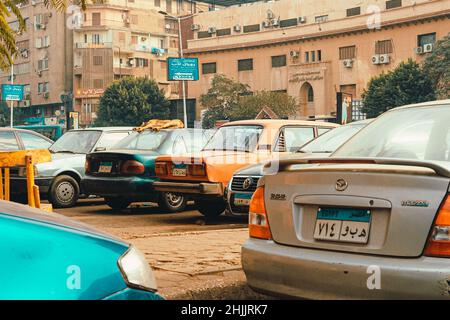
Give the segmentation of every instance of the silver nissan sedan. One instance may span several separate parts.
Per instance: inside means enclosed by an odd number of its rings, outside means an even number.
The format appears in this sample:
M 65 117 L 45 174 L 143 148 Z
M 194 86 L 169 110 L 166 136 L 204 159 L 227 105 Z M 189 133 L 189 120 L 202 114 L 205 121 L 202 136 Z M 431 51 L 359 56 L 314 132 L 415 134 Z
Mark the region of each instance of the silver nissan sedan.
M 407 106 L 388 111 L 363 129 L 342 146 L 329 158 L 298 159 L 280 160 L 278 173 L 261 178 L 250 204 L 249 225 L 250 238 L 242 247 L 242 263 L 249 285 L 256 290 L 275 295 L 319 299 L 450 299 L 450 99 Z

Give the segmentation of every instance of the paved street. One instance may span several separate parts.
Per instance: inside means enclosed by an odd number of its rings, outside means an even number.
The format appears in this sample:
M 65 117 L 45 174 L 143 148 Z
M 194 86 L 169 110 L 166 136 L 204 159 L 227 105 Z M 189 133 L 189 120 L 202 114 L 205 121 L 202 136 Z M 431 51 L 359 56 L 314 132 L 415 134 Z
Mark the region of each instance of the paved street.
M 207 220 L 191 207 L 185 212 L 173 214 L 162 213 L 155 205 L 148 203 L 142 203 L 135 205 L 121 213 L 115 212 L 104 204 L 102 200 L 82 200 L 77 207 L 68 209 L 60 209 L 55 211 L 64 215 L 89 224 L 119 237 L 136 245 L 145 255 L 149 263 L 155 271 L 160 293 L 166 297 L 179 299 L 188 298 L 259 298 L 260 296 L 246 287 L 244 275 L 241 268 L 240 257 L 241 244 L 247 239 L 248 235 L 246 220 L 228 216 L 222 216 L 213 220 Z

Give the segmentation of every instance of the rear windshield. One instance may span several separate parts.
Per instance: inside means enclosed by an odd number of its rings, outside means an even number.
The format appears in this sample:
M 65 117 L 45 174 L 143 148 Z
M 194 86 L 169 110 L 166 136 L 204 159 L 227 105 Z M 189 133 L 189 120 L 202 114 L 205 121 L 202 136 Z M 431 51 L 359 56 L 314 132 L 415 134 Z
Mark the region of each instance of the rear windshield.
M 113 146 L 113 149 L 122 149 L 141 150 L 156 151 L 164 141 L 168 133 L 166 131 L 162 131 L 156 132 L 147 130 L 140 133 L 136 132 L 131 133 L 130 135 L 119 142 Z
M 398 158 L 419 160 L 450 161 L 450 105 L 443 106 L 423 107 L 401 109 L 384 114 L 373 122 L 363 129 L 333 154 L 333 157 L 373 157 Z
M 223 126 L 219 128 L 215 134 L 207 144 L 203 150 L 228 151 L 239 151 L 250 152 L 256 149 L 260 135 L 261 135 L 263 128 L 262 126 L 248 125 L 241 125 L 239 126 Z

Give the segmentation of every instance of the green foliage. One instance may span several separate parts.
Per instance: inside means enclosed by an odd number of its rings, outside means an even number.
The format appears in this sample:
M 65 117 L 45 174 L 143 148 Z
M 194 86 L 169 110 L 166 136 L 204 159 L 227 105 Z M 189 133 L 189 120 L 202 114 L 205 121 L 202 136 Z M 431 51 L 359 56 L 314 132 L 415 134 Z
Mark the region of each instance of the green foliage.
M 435 99 L 434 89 L 428 76 L 417 62 L 411 59 L 402 63 L 395 69 L 385 74 L 384 73 L 371 79 L 368 84 L 367 89 L 362 93 L 363 103 L 362 111 L 366 113 L 369 118 L 373 118 L 394 107 L 433 100 Z
M 113 82 L 105 91 L 101 98 L 98 112 L 98 116 L 95 122 L 95 126 L 136 126 L 151 119 L 168 119 L 170 111 L 169 108 L 170 102 L 165 98 L 164 91 L 160 89 L 155 81 L 150 79 L 128 77 Z
M 10 125 L 10 111 L 9 102 L 0 101 L 0 127 L 9 127 Z M 22 119 L 26 116 L 26 112 L 28 108 L 16 107 L 14 107 L 14 125 L 17 125 L 22 123 Z
M 426 57 L 423 67 L 425 72 L 429 77 L 435 90 L 436 95 L 438 99 L 446 99 L 450 98 L 450 34 L 449 34 L 435 44 L 434 47 L 433 52 Z
M 200 97 L 200 103 L 206 110 L 203 116 L 203 120 L 202 124 L 203 128 L 210 128 L 214 127 L 217 120 L 228 120 L 232 121 L 248 119 L 253 119 L 265 107 L 270 107 L 279 117 L 284 118 L 296 113 L 297 104 L 294 98 L 284 93 L 263 91 L 252 94 L 248 85 L 243 84 L 228 78 L 223 75 L 216 75 L 212 80 L 211 86 L 207 93 Z

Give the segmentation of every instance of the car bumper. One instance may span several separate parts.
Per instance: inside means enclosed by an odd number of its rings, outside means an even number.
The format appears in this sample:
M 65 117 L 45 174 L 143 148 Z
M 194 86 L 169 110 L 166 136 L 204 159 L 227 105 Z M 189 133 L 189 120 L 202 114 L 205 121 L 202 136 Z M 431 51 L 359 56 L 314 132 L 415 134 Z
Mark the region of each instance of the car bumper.
M 157 293 L 140 290 L 131 288 L 127 288 L 123 290 L 113 294 L 103 299 L 106 300 L 164 300 L 164 298 L 158 294 Z
M 153 196 L 153 184 L 155 180 L 150 178 L 134 177 L 103 177 L 85 176 L 81 182 L 81 187 L 85 194 L 101 196 L 102 197 L 111 197 L 118 196 L 130 198 L 147 198 L 149 201 Z
M 10 186 L 11 194 L 27 194 L 27 179 L 24 177 L 11 177 L 10 180 Z M 35 183 L 39 188 L 40 193 L 46 193 L 49 191 L 51 183 L 52 183 L 53 177 L 35 177 Z
M 258 291 L 280 296 L 317 299 L 450 299 L 450 259 L 442 258 L 421 257 L 412 259 L 374 256 L 306 249 L 280 245 L 270 240 L 249 239 L 242 248 L 242 264 L 249 286 Z M 378 289 L 377 279 L 380 280 Z
M 253 191 L 252 193 L 248 192 L 235 192 L 229 189 L 228 190 L 226 194 L 227 199 L 227 211 L 232 215 L 242 217 L 248 216 L 249 212 L 249 205 L 236 205 L 235 202 L 235 195 L 241 193 L 248 194 L 250 198 L 253 194 Z
M 223 188 L 221 183 L 189 183 L 171 182 L 159 181 L 154 183 L 154 188 L 156 191 L 167 192 L 171 192 L 185 194 L 203 195 L 212 196 L 223 196 Z

